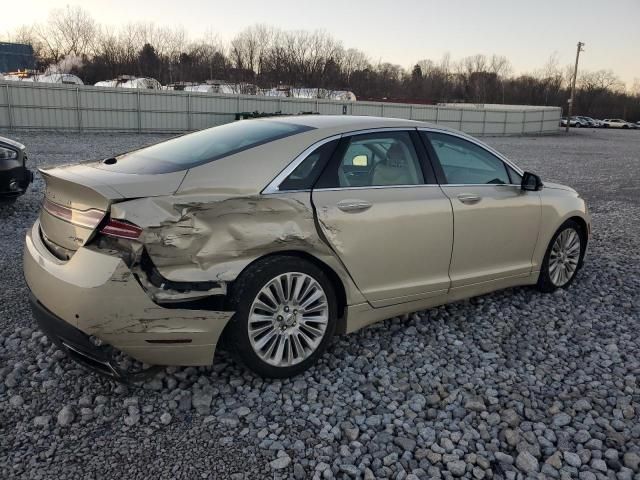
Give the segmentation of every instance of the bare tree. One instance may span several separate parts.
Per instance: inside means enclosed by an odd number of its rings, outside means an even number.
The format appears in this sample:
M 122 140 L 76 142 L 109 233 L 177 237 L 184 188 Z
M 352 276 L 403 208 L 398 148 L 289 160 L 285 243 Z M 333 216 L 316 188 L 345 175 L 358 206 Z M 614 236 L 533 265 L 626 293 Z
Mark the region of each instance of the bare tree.
M 89 54 L 91 50 L 91 45 L 95 38 L 97 30 L 97 26 L 94 20 L 85 10 L 78 6 L 73 7 L 68 6 L 64 9 L 56 9 L 51 11 L 47 22 L 43 25 L 35 25 L 34 30 L 43 47 L 43 55 L 48 58 L 54 63 L 58 63 L 64 56 L 71 54 L 81 56 Z
M 353 72 L 370 68 L 370 60 L 364 52 L 353 48 L 351 48 L 344 51 L 342 67 L 343 65 L 343 71 L 348 83 Z
M 620 91 L 625 87 L 621 80 L 610 70 L 600 70 L 593 72 L 584 71 L 578 78 L 577 82 L 579 91 L 578 100 L 583 111 L 589 114 L 598 99 L 609 92 L 616 91 Z
M 380 60 L 374 64 L 363 51 L 343 47 L 342 43 L 324 31 L 287 31 L 260 24 L 250 26 L 241 31 L 229 42 L 222 42 L 211 28 L 201 38 L 191 39 L 183 27 L 166 27 L 147 22 L 129 23 L 118 28 L 99 26 L 81 7 L 69 7 L 61 10 L 53 10 L 45 24 L 21 27 L 8 36 L 10 40 L 33 45 L 39 68 L 45 69 L 50 64 L 58 65 L 65 56 L 75 72 L 89 84 L 123 74 L 143 74 L 153 76 L 164 83 L 179 81 L 199 82 L 209 79 L 225 80 L 234 83 L 251 82 L 263 88 L 284 85 L 318 89 L 318 96 L 323 90 L 350 89 L 360 98 L 426 102 L 459 101 L 488 103 L 501 102 L 526 104 L 565 105 L 566 87 L 571 81 L 572 67 L 561 68 L 557 53 L 552 54 L 540 70 L 514 77 L 511 62 L 505 56 L 478 54 L 455 60 L 447 52 L 438 60 L 424 59 L 403 68 L 393 63 Z M 577 113 L 601 112 L 605 115 L 640 116 L 640 79 L 624 93 L 622 82 L 609 70 L 594 72 L 584 72 L 578 82 Z

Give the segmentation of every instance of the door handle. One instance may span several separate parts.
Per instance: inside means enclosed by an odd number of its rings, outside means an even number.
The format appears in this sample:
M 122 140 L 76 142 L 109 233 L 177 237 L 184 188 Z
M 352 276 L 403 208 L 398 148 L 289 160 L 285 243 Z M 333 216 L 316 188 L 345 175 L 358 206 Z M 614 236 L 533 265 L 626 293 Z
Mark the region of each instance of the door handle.
M 337 203 L 337 208 L 345 212 L 354 212 L 363 211 L 368 209 L 373 205 L 369 202 L 364 200 L 355 200 L 350 199 L 346 200 L 343 200 Z
M 477 203 L 481 201 L 481 197 L 479 195 L 475 194 L 459 194 L 457 197 L 460 202 L 468 205 L 472 205 Z

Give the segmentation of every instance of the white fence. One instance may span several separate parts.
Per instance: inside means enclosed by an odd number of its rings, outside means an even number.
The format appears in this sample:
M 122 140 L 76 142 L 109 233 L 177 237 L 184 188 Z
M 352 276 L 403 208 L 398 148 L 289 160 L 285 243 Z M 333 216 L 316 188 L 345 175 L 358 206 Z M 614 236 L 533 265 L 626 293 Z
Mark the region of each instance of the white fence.
M 318 99 L 285 98 L 243 95 L 227 95 L 174 91 L 124 89 L 17 82 L 0 82 L 0 128 L 88 131 L 175 132 L 196 130 L 234 121 L 238 112 L 250 112 L 294 114 L 305 112 L 335 115 L 363 115 L 404 118 L 430 122 L 457 129 L 475 135 L 519 135 L 557 132 L 561 111 L 559 107 L 499 107 L 439 106 L 374 102 L 343 102 Z

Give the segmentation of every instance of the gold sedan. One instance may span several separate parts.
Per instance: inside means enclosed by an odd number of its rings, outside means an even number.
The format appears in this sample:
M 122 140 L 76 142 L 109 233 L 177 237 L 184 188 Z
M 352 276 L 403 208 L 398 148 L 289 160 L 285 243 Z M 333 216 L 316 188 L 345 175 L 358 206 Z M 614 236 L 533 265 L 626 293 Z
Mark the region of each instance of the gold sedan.
M 41 213 L 25 240 L 24 273 L 31 292 L 34 315 L 44 331 L 77 361 L 114 377 L 125 378 L 132 373 L 121 364 L 122 353 L 150 365 L 210 365 L 221 335 L 247 367 L 263 376 L 288 377 L 309 368 L 321 355 L 335 333 L 349 333 L 386 318 L 518 285 L 535 285 L 545 293 L 570 285 L 582 264 L 590 231 L 590 217 L 584 201 L 572 188 L 541 181 L 537 175 L 524 172 L 498 152 L 466 134 L 421 122 L 385 118 L 313 115 L 241 121 L 200 131 L 102 161 L 41 171 L 47 185 Z

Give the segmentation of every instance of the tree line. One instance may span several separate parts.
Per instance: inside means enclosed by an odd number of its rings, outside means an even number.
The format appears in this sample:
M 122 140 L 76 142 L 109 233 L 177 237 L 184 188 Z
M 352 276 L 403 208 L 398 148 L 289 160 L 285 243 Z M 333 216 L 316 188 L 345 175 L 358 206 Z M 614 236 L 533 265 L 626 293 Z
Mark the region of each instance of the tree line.
M 38 67 L 76 74 L 88 85 L 124 74 L 153 77 L 164 84 L 180 82 L 201 82 L 214 79 L 237 83 L 251 83 L 265 89 L 283 85 L 353 91 L 359 99 L 433 104 L 443 102 L 491 103 L 562 106 L 565 111 L 573 72 L 571 66 L 562 67 L 554 53 L 540 69 L 530 73 L 514 75 L 511 64 L 505 56 L 480 54 L 454 60 L 447 53 L 438 61 L 423 59 L 408 69 L 390 62 L 375 62 L 361 50 L 343 47 L 342 43 L 324 31 L 286 31 L 266 25 L 252 25 L 240 32 L 229 42 L 224 42 L 212 31 L 193 41 L 183 27 L 160 27 L 151 23 L 129 23 L 115 30 L 99 24 L 82 7 L 52 10 L 45 23 L 22 26 L 9 35 L 8 41 L 32 44 Z M 627 92 L 622 81 L 611 70 L 583 71 L 578 74 L 575 114 L 597 117 L 624 117 L 631 120 L 640 119 L 640 81 Z

